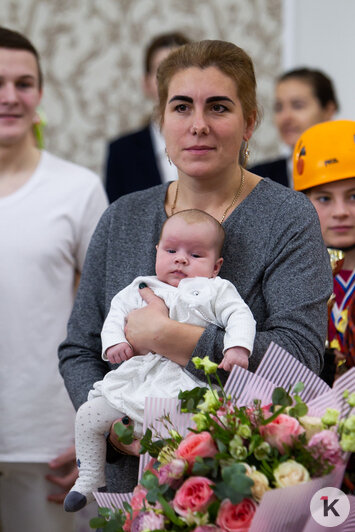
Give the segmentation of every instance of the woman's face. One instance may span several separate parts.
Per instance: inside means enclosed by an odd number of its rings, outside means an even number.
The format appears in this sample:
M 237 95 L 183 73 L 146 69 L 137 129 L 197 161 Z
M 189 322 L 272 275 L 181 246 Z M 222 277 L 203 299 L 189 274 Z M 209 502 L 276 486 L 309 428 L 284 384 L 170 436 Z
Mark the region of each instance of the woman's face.
M 181 173 L 193 177 L 219 177 L 230 171 L 235 172 L 237 166 L 240 147 L 243 139 L 248 140 L 252 133 L 255 120 L 251 118 L 248 124 L 244 118 L 243 112 L 234 81 L 215 67 L 209 67 L 205 69 L 191 67 L 175 73 L 170 82 L 167 101 L 164 116 L 163 131 L 169 156 Z
M 311 189 L 307 194 L 317 211 L 320 221 L 323 238 L 325 243 L 328 247 L 345 248 L 355 244 L 355 177 L 317 186 Z
M 279 82 L 276 88 L 276 98 L 274 110 L 274 115 L 275 123 L 279 131 L 282 141 L 290 147 L 293 148 L 301 134 L 310 127 L 318 123 L 331 119 L 335 111 L 334 103 L 329 103 L 327 107 L 323 108 L 316 97 L 310 84 L 295 78 Z
M 41 92 L 39 88 L 39 81 L 38 68 L 35 56 L 28 51 L 0 48 L 0 146 L 8 146 L 16 144 L 20 142 L 28 135 L 32 135 L 32 129 L 35 112 L 41 98 Z

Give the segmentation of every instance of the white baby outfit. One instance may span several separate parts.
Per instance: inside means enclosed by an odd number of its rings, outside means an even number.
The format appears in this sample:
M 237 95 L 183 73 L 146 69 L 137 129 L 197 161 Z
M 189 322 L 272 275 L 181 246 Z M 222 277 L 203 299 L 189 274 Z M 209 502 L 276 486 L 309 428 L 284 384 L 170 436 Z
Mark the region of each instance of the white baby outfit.
M 90 498 L 90 492 L 104 485 L 105 441 L 104 433 L 108 432 L 113 421 L 125 414 L 134 421 L 135 433 L 138 437 L 142 431 L 145 397 L 177 397 L 180 390 L 189 390 L 197 386 L 205 386 L 204 382 L 200 381 L 190 374 L 184 368 L 161 355 L 150 353 L 144 356 L 135 356 L 121 364 L 118 368 L 107 373 L 103 380 L 96 382 L 93 389 L 89 392 L 88 401 L 81 406 L 76 416 L 76 449 L 80 475 L 72 490 L 79 492 Z M 169 317 L 177 321 L 205 327 L 210 323 L 216 324 L 225 330 L 224 343 L 224 351 L 231 347 L 240 346 L 252 351 L 255 334 L 255 322 L 251 312 L 232 283 L 219 277 L 213 278 L 196 277 L 181 280 L 178 287 L 174 287 L 158 280 L 156 276 L 137 277 L 128 287 L 118 293 L 112 300 L 110 310 L 102 328 L 102 357 L 107 360 L 105 353 L 110 346 L 127 341 L 124 335 L 124 318 L 131 310 L 144 307 L 146 304 L 139 294 L 139 284 L 143 282 L 164 300 L 169 310 Z

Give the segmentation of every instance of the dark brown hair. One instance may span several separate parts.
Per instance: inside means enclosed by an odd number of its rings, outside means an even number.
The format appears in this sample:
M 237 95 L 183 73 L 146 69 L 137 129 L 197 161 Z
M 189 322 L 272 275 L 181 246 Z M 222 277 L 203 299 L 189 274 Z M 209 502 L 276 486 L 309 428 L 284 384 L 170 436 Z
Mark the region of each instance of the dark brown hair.
M 147 48 L 145 52 L 144 61 L 144 70 L 145 74 L 149 74 L 151 70 L 152 64 L 152 60 L 155 53 L 159 50 L 163 48 L 174 48 L 186 44 L 191 41 L 182 33 L 178 32 L 170 32 L 172 33 L 167 33 L 156 36 L 150 43 Z
M 308 83 L 311 87 L 315 96 L 318 100 L 322 108 L 325 109 L 329 103 L 333 103 L 337 111 L 339 110 L 339 106 L 334 85 L 330 78 L 324 73 L 322 71 L 304 67 L 302 68 L 294 69 L 286 72 L 278 78 L 277 83 L 279 83 L 291 79 L 296 79 Z
M 163 60 L 158 69 L 157 76 L 158 86 L 159 104 L 157 112 L 161 125 L 163 122 L 164 113 L 167 101 L 169 85 L 172 78 L 177 72 L 192 67 L 197 67 L 203 69 L 213 66 L 217 68 L 233 80 L 236 86 L 237 93 L 242 105 L 244 119 L 247 120 L 255 115 L 258 121 L 259 115 L 256 93 L 256 82 L 253 64 L 251 59 L 245 51 L 241 48 L 232 43 L 218 40 L 204 40 L 197 42 L 192 42 L 178 48 L 170 53 L 167 58 Z
M 41 68 L 39 55 L 36 49 L 32 44 L 25 36 L 18 32 L 9 29 L 4 27 L 0 27 L 0 48 L 4 48 L 16 50 L 23 50 L 28 51 L 33 54 L 35 58 L 37 63 L 39 84 L 39 89 L 42 89 L 43 81 L 43 77 Z

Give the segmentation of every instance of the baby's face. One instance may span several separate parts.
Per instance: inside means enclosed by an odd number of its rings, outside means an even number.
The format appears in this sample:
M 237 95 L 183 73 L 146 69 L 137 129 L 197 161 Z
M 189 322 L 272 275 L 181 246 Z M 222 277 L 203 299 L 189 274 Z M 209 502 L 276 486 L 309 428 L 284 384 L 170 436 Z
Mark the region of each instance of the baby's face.
M 157 247 L 156 266 L 156 274 L 159 280 L 173 286 L 177 287 L 182 279 L 199 276 L 208 278 L 215 277 L 218 273 L 223 261 L 217 254 L 216 239 L 215 231 L 212 225 L 207 223 L 197 223 L 189 224 L 179 217 L 175 217 L 166 223 L 163 232 L 162 237 Z

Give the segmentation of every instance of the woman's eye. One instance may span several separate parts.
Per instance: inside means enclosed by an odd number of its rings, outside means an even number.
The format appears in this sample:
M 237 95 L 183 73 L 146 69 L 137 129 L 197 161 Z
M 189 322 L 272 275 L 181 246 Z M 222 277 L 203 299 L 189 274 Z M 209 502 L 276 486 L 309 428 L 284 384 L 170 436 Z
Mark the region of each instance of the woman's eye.
M 305 102 L 301 101 L 296 101 L 292 103 L 292 108 L 295 110 L 300 110 L 305 108 L 306 106 Z
M 219 113 L 222 113 L 228 110 L 227 107 L 221 104 L 215 104 L 212 106 L 212 110 Z
M 188 108 L 186 104 L 180 104 L 175 107 L 175 109 L 176 111 L 181 113 L 186 111 Z

